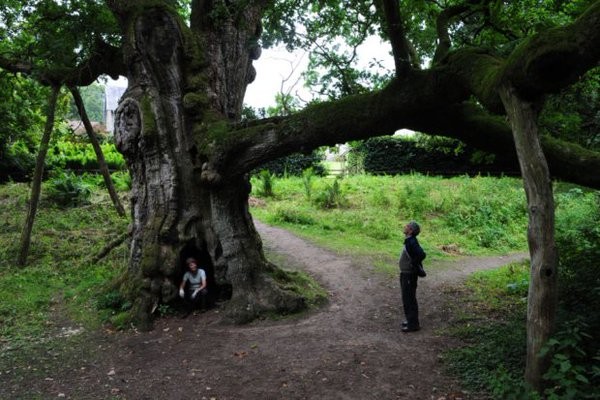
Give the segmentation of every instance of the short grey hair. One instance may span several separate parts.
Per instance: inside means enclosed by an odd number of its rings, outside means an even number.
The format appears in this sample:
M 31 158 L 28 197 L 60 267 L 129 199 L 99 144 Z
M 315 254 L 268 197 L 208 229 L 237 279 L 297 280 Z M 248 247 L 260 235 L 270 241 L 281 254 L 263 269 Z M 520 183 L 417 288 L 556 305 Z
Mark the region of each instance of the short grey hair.
M 419 224 L 415 221 L 410 221 L 407 225 L 411 228 L 413 237 L 414 236 L 417 236 L 420 232 L 420 228 Z

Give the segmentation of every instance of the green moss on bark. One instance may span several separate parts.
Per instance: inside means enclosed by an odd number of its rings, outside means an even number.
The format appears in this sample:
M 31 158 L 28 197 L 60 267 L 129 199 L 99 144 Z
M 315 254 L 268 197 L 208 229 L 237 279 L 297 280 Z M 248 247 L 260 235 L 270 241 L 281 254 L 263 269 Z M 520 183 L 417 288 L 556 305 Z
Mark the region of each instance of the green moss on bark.
M 141 100 L 140 104 L 142 116 L 142 135 L 149 137 L 156 136 L 158 133 L 156 122 L 152 108 L 151 104 L 151 100 L 148 95 L 144 95 Z

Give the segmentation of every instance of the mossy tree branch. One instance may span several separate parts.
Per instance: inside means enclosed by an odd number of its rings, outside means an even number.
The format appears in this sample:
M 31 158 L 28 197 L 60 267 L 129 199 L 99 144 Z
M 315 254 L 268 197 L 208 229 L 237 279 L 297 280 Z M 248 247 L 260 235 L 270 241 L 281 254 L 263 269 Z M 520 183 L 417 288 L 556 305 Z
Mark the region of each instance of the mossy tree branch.
M 588 70 L 598 65 L 600 57 L 600 2 L 599 0 L 570 25 L 549 30 L 525 40 L 507 59 L 502 59 L 489 53 L 485 50 L 472 48 L 459 50 L 448 55 L 444 64 L 481 103 L 492 112 L 504 114 L 504 108 L 498 94 L 499 86 L 504 82 L 510 82 L 520 97 L 531 101 L 539 100 L 548 94 L 556 92 L 573 83 Z
M 457 138 L 469 144 L 516 160 L 510 127 L 503 117 L 494 117 L 483 109 L 467 101 L 472 95 L 491 113 L 504 114 L 504 108 L 498 94 L 499 84 L 504 81 L 516 82 L 515 90 L 539 97 L 572 83 L 576 76 L 595 66 L 600 58 L 600 51 L 596 45 L 600 40 L 600 1 L 571 25 L 536 36 L 517 48 L 506 61 L 477 49 L 461 50 L 449 55 L 442 66 L 426 71 L 412 71 L 405 77 L 396 79 L 382 91 L 354 96 L 333 102 L 314 105 L 293 116 L 278 120 L 269 120 L 251 127 L 239 127 L 228 132 L 221 126 L 217 135 L 207 138 L 205 144 L 212 154 L 203 168 L 203 179 L 218 180 L 231 173 L 245 173 L 265 162 L 295 151 L 309 151 L 319 146 L 391 134 L 402 128 Z M 595 172 L 600 164 L 600 154 L 570 143 L 548 138 L 542 141 L 553 176 L 600 189 L 600 177 Z M 551 59 L 555 66 L 550 70 L 543 68 Z

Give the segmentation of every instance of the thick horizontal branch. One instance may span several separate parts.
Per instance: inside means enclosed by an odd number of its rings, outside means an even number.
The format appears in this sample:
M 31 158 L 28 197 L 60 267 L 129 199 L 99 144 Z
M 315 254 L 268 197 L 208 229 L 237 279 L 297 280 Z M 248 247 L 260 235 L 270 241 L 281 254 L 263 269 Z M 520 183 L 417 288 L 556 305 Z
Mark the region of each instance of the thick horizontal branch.
M 18 60 L 13 60 L 0 54 L 0 68 L 13 73 L 18 73 L 27 74 L 31 73 L 32 68 L 31 64 Z
M 79 65 L 70 73 L 65 78 L 64 83 L 68 86 L 87 86 L 91 84 L 100 76 L 105 74 L 114 79 L 118 79 L 119 75 L 126 75 L 127 71 L 124 62 L 121 48 L 112 46 L 99 40 L 96 44 L 93 54 L 84 62 Z
M 383 91 L 349 97 L 339 101 L 315 105 L 287 118 L 269 120 L 251 127 L 241 128 L 233 132 L 222 149 L 218 149 L 206 169 L 212 172 L 232 171 L 243 173 L 251 170 L 268 161 L 296 151 L 307 152 L 319 146 L 330 145 L 377 136 L 389 135 L 400 129 L 404 128 L 434 135 L 441 135 L 458 139 L 476 148 L 488 151 L 516 162 L 516 156 L 510 127 L 504 117 L 491 115 L 480 107 L 460 100 L 465 93 L 453 92 L 451 87 L 442 87 L 438 83 L 448 81 L 440 76 L 429 73 L 414 73 L 406 81 L 393 83 Z M 567 142 L 547 138 L 544 142 L 544 150 L 554 177 L 591 187 L 600 188 L 600 153 L 593 152 Z
M 586 12 L 570 25 L 548 30 L 526 40 L 506 59 L 502 59 L 482 49 L 464 49 L 452 52 L 444 59 L 444 66 L 450 69 L 469 91 L 489 110 L 496 113 L 504 113 L 504 109 L 497 93 L 497 89 L 502 82 L 510 82 L 517 90 L 522 98 L 532 101 L 540 98 L 549 93 L 554 93 L 576 81 L 584 72 L 598 65 L 600 58 L 600 1 L 596 1 Z
M 98 41 L 92 55 L 86 60 L 66 74 L 53 72 L 52 70 L 41 70 L 37 69 L 30 63 L 21 60 L 13 59 L 0 55 L 0 68 L 15 73 L 21 73 L 37 80 L 44 85 L 60 86 L 64 85 L 71 86 L 87 86 L 94 82 L 98 77 L 105 74 L 116 80 L 119 75 L 126 75 L 126 68 L 124 63 L 121 49 L 102 42 Z

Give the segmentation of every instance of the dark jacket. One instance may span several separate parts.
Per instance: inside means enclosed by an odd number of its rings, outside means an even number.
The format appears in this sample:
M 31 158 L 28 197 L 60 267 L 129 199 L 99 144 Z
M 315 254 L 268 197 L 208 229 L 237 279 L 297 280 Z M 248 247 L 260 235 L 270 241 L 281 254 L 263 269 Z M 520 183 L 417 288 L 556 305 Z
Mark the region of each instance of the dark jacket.
M 404 244 L 407 251 L 411 259 L 411 263 L 415 269 L 425 259 L 426 255 L 415 236 L 410 236 L 405 239 Z

